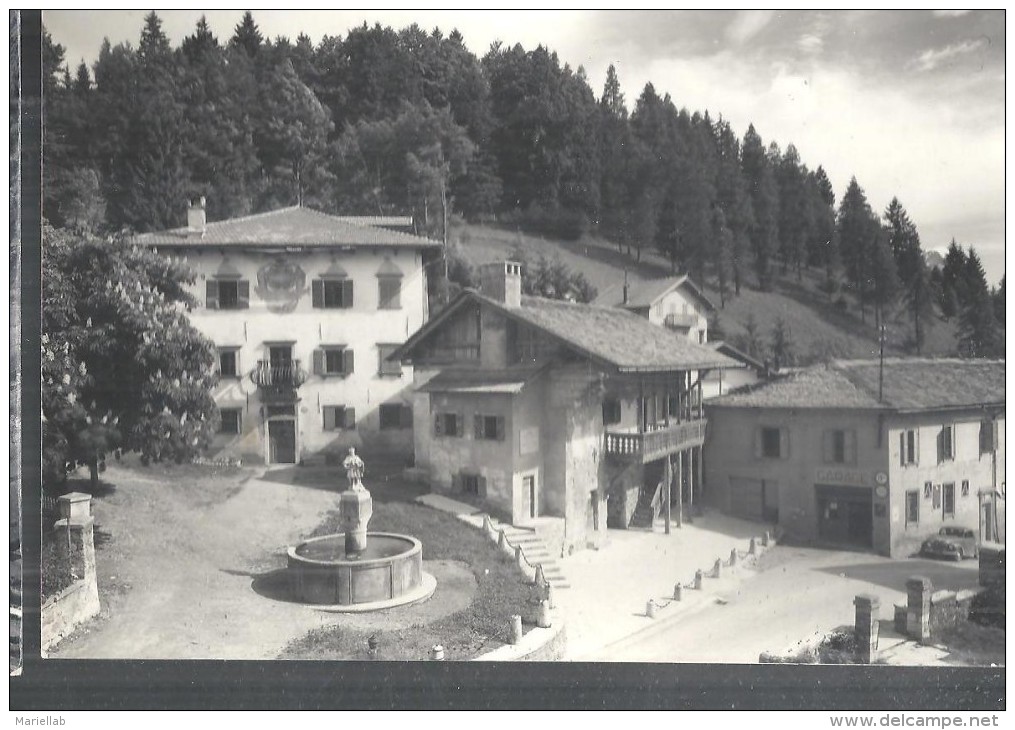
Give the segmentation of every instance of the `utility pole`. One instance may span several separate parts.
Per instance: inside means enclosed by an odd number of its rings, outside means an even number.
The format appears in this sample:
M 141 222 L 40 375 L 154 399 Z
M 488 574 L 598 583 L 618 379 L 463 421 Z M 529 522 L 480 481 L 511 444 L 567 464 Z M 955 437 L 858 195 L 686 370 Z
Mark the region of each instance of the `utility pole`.
M 667 455 L 665 463 L 665 472 L 664 476 L 665 484 L 664 496 L 665 504 L 665 534 L 669 535 L 671 530 L 671 488 L 672 478 L 671 455 Z
M 879 395 L 878 399 L 880 404 L 884 402 L 883 395 L 884 373 L 884 347 L 886 336 L 886 326 L 882 323 L 880 326 L 879 343 Z

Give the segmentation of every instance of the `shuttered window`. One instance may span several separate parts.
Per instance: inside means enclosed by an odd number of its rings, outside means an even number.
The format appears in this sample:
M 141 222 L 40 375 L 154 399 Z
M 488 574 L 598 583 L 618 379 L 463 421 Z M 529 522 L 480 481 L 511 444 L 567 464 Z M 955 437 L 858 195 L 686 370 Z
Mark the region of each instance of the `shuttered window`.
M 378 374 L 386 376 L 388 375 L 397 376 L 402 376 L 402 366 L 400 361 L 392 361 L 387 358 L 397 349 L 399 345 L 395 344 L 377 344 L 379 361 L 378 368 Z
M 824 431 L 823 438 L 823 458 L 825 464 L 852 464 L 856 462 L 856 441 L 855 432 L 851 430 L 834 429 Z
M 937 440 L 938 452 L 938 463 L 949 461 L 954 459 L 955 448 L 954 439 L 955 429 L 953 424 L 949 424 L 942 427 L 938 434 Z
M 979 452 L 981 455 L 991 453 L 995 448 L 996 437 L 995 430 L 995 422 L 991 420 L 985 420 L 980 422 L 979 435 Z
M 464 419 L 462 414 L 441 412 L 434 414 L 434 435 L 446 437 L 460 437 L 464 436 Z
M 241 433 L 242 423 L 242 409 L 238 408 L 222 408 L 220 411 L 220 423 L 219 432 L 225 434 L 237 434 Z
M 347 375 L 354 372 L 354 357 L 353 350 L 344 346 L 338 345 L 334 346 L 326 346 L 313 351 L 313 371 L 315 375 L 327 376 L 334 375 Z
M 947 483 L 942 485 L 943 498 L 942 507 L 943 517 L 954 517 L 955 513 L 955 483 Z
M 756 430 L 755 437 L 755 454 L 756 458 L 775 459 L 784 459 L 789 458 L 789 435 L 787 429 L 775 427 L 761 427 Z
M 211 279 L 206 282 L 206 308 L 211 309 L 231 310 L 249 308 L 249 281 L 242 279 Z
M 402 280 L 400 276 L 378 276 L 379 302 L 379 309 L 401 309 L 400 296 Z
M 913 430 L 905 430 L 900 433 L 900 466 L 914 465 L 918 463 L 918 444 L 917 431 Z
M 233 378 L 238 377 L 239 373 L 239 360 L 238 362 L 239 353 L 237 349 L 233 348 L 224 348 L 219 350 L 219 376 L 225 378 Z
M 906 525 L 919 524 L 919 494 L 918 490 L 911 490 L 906 492 Z
M 322 407 L 323 421 L 323 430 L 327 431 L 356 429 L 356 419 L 355 408 L 349 407 L 342 405 L 330 405 Z
M 381 404 L 379 408 L 380 424 L 380 430 L 386 430 L 406 429 L 412 427 L 412 407 L 399 403 L 397 404 Z
M 477 440 L 499 440 L 501 441 L 505 439 L 505 418 L 501 416 L 476 414 L 474 420 L 474 435 Z
M 317 279 L 312 282 L 312 307 L 317 308 L 352 308 L 354 299 L 353 294 L 354 288 L 352 279 L 337 279 Z

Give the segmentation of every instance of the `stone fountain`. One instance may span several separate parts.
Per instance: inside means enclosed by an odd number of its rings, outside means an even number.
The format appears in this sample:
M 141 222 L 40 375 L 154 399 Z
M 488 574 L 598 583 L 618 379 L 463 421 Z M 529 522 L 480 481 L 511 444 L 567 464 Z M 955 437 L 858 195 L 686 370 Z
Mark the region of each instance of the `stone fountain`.
M 342 532 L 310 539 L 288 549 L 288 571 L 292 593 L 297 600 L 305 603 L 331 606 L 344 611 L 371 611 L 421 601 L 431 596 L 436 586 L 434 578 L 422 571 L 422 544 L 412 536 L 367 531 L 372 512 L 372 497 L 363 484 L 365 464 L 351 447 L 343 464 L 350 486 L 339 496 L 339 513 Z

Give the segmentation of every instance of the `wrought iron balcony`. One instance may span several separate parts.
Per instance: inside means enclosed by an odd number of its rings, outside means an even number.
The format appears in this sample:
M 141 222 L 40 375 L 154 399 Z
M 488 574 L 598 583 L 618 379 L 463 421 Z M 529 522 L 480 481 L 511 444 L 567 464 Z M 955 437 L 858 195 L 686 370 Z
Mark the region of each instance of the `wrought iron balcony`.
M 706 418 L 669 424 L 656 424 L 644 433 L 629 431 L 605 431 L 605 450 L 606 455 L 641 461 L 646 463 L 691 447 L 704 445 Z
M 299 360 L 295 360 L 280 362 L 272 362 L 261 359 L 251 375 L 254 382 L 258 387 L 277 391 L 295 389 L 300 387 L 307 380 L 307 373 L 301 366 Z

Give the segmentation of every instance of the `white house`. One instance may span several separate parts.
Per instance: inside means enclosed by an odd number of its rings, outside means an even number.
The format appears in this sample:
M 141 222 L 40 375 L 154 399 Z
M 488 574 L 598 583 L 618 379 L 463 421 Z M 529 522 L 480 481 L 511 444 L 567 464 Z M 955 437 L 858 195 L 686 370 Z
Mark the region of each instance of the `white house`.
M 336 217 L 298 206 L 216 222 L 206 223 L 203 199 L 188 210 L 188 227 L 136 236 L 136 242 L 184 260 L 198 275 L 190 290 L 200 304 L 190 313 L 193 324 L 217 346 L 220 381 L 214 394 L 221 413 L 221 431 L 214 446 L 217 454 L 263 463 L 293 463 L 310 458 L 344 453 L 348 446 L 412 454 L 411 369 L 386 358 L 427 320 L 426 258 L 438 249 L 438 243 L 403 231 L 406 219 Z

